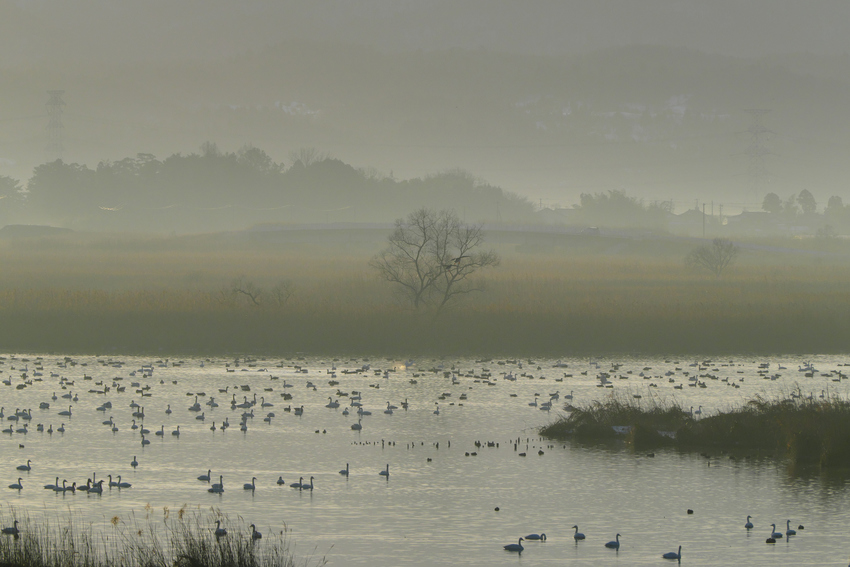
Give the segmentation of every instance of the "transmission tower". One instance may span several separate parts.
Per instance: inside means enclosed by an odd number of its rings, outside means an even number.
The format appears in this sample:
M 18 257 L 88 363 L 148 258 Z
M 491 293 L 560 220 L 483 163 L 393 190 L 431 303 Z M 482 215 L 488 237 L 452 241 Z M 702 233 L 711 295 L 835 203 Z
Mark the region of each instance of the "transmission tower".
M 47 161 L 49 162 L 61 159 L 64 151 L 63 138 L 63 133 L 64 127 L 62 120 L 63 107 L 66 103 L 62 100 L 63 90 L 48 90 L 49 99 L 47 103 L 48 122 L 47 129 L 48 142 L 45 149 Z
M 762 117 L 770 111 L 769 109 L 746 109 L 743 111 L 751 116 L 752 122 L 746 132 L 749 136 L 749 144 L 743 153 L 749 157 L 748 176 L 751 194 L 758 197 L 762 196 L 766 187 L 771 179 L 765 165 L 765 156 L 774 155 L 767 147 L 767 143 L 774 132 L 766 128 L 762 123 Z

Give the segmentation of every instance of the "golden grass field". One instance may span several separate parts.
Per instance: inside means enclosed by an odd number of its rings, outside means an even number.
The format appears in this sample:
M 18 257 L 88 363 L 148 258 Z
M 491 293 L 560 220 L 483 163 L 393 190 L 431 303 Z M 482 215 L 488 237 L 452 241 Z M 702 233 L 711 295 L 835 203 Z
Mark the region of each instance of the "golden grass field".
M 686 267 L 683 258 L 696 243 L 684 240 L 643 241 L 626 238 L 538 237 L 511 235 L 492 239 L 503 258 L 500 266 L 482 273 L 486 290 L 438 314 L 411 311 L 368 267 L 369 258 L 381 248 L 385 233 L 379 231 L 365 239 L 353 234 L 291 233 L 278 238 L 212 235 L 188 237 L 85 235 L 0 241 L 0 352 L 209 354 L 242 353 L 277 355 L 310 354 L 525 356 L 616 353 L 656 354 L 833 353 L 850 350 L 850 262 L 841 249 L 830 256 L 785 249 L 744 248 L 737 262 L 720 278 Z M 259 307 L 223 299 L 221 290 L 238 275 L 267 291 L 284 278 L 292 281 L 295 292 L 285 305 L 278 305 L 266 291 Z

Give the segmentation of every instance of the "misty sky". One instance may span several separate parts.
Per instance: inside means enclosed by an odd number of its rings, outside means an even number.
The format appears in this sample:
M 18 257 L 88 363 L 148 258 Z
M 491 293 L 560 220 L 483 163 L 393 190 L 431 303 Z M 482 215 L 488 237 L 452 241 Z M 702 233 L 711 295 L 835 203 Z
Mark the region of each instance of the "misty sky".
M 772 107 L 767 126 L 776 129 L 774 176 L 783 196 L 808 186 L 821 203 L 840 190 L 848 145 L 846 97 L 850 91 L 850 2 L 839 0 L 621 0 L 516 2 L 512 0 L 291 0 L 144 0 L 0 0 L 0 161 L 0 174 L 26 180 L 45 155 L 47 89 L 66 89 L 65 159 L 95 166 L 100 160 L 119 160 L 143 151 L 159 155 L 193 152 L 208 139 L 231 152 L 246 144 L 258 145 L 283 162 L 297 148 L 314 146 L 358 167 L 373 167 L 406 179 L 458 167 L 542 203 L 572 205 L 581 192 L 623 189 L 642 197 L 692 202 L 694 198 L 737 200 L 742 207 L 761 201 L 761 195 L 739 196 L 748 163 L 731 158 L 747 148 L 739 134 L 750 126 L 743 108 Z M 693 53 L 709 54 L 696 74 L 723 67 L 718 85 L 697 85 L 691 78 L 648 77 L 633 90 L 616 84 L 618 100 L 604 90 L 605 76 L 594 91 L 565 77 L 549 80 L 558 61 L 635 45 L 655 45 L 678 50 L 679 77 Z M 678 101 L 715 121 L 710 132 L 695 127 L 678 133 L 672 124 L 654 126 L 654 134 L 628 114 L 636 108 L 655 117 L 678 112 Z M 351 72 L 376 74 L 357 83 L 342 65 L 323 74 L 315 66 L 338 60 L 346 45 L 382 52 Z M 254 119 L 229 115 L 246 108 L 274 108 L 313 117 L 313 126 Z M 590 102 L 596 122 L 556 136 L 551 116 L 566 115 Z M 472 66 L 464 75 L 439 75 L 447 59 L 427 55 L 461 49 Z M 668 141 L 667 154 L 622 153 L 624 136 L 651 142 Z M 306 41 L 334 45 L 338 53 L 305 55 L 301 70 L 285 46 L 304 46 Z M 420 91 L 390 90 L 411 78 L 393 72 L 419 64 L 428 81 Z M 539 83 L 524 83 L 522 57 L 541 57 Z M 617 61 L 598 56 L 602 76 L 623 75 Z M 806 74 L 812 72 L 822 83 L 807 92 Z M 488 76 L 474 84 L 479 65 L 489 65 Z M 499 83 L 498 57 L 504 55 L 505 83 Z M 390 107 L 379 102 L 382 96 L 395 96 Z M 713 149 L 699 144 L 711 137 L 717 141 Z M 576 134 L 597 136 L 589 145 Z M 462 132 L 450 130 L 468 116 Z M 760 76 L 751 69 L 768 69 L 774 74 Z M 626 59 L 628 49 L 613 58 Z

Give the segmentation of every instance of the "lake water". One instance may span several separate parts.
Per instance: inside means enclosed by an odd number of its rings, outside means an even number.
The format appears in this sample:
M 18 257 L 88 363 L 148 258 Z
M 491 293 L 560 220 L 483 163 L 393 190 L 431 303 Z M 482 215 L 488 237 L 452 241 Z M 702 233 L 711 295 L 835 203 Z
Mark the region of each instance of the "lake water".
M 850 556 L 850 505 L 845 477 L 795 477 L 775 460 L 741 460 L 657 451 L 654 458 L 622 448 L 592 448 L 551 443 L 538 437 L 536 429 L 561 415 L 568 393 L 578 405 L 613 394 L 674 401 L 709 413 L 735 406 L 757 395 L 784 395 L 799 386 L 804 395 L 848 395 L 850 387 L 834 373 L 845 370 L 843 357 L 713 359 L 709 365 L 695 368 L 693 359 L 578 359 L 519 361 L 343 359 L 258 360 L 210 359 L 157 360 L 132 357 L 74 357 L 7 354 L 0 365 L 0 403 L 4 408 L 3 428 L 18 429 L 25 421 L 8 421 L 17 408 L 33 408 L 27 434 L 1 434 L 3 514 L 9 518 L 10 508 L 32 516 L 73 514 L 106 531 L 113 516 L 143 518 L 148 504 L 155 519 L 184 505 L 204 512 L 215 506 L 233 520 L 240 518 L 268 534 L 286 528 L 298 557 L 326 558 L 329 565 L 651 565 L 668 563 L 660 555 L 683 546 L 682 563 L 697 565 L 844 565 Z M 100 478 L 120 476 L 133 487 L 105 489 L 102 495 L 43 490 L 57 477 L 82 484 L 95 473 Z M 771 522 L 783 531 L 787 520 L 806 528 L 793 538 L 766 545 Z M 142 446 L 139 431 L 132 429 L 132 401 L 143 406 L 150 445 Z M 501 548 L 530 533 L 546 533 L 546 542 L 526 541 L 521 556 Z M 222 474 L 225 492 L 213 495 L 197 477 L 210 469 L 215 482 Z M 358 432 L 356 407 L 348 406 L 355 391 L 368 412 Z M 300 479 L 314 477 L 313 491 L 289 487 Z M 538 409 L 555 391 L 561 395 L 549 412 Z M 252 409 L 231 408 L 231 401 L 254 400 Z M 240 431 L 240 414 L 254 409 L 245 431 Z M 588 539 L 574 543 L 572 525 L 577 524 Z M 810 378 L 797 369 L 807 361 L 816 367 Z M 601 372 L 608 372 L 612 388 L 599 387 Z M 19 473 L 14 467 L 32 459 L 32 471 Z M 621 533 L 618 552 L 603 546 Z M 197 394 L 205 419 L 190 409 Z M 748 532 L 743 526 L 748 513 L 756 526 Z M 21 476 L 23 490 L 6 489 Z M 706 387 L 688 386 L 695 374 Z M 330 398 L 339 401 L 340 408 L 326 408 Z M 256 477 L 254 492 L 242 487 Z M 385 415 L 388 400 L 399 408 Z M 218 428 L 226 418 L 231 425 L 225 432 Z M 112 417 L 118 431 L 102 423 Z M 275 406 L 261 409 L 261 398 Z M 349 463 L 349 477 L 338 474 Z M 72 405 L 70 417 L 58 415 Z M 389 464 L 389 477 L 378 475 Z M 113 408 L 97 410 L 107 400 Z

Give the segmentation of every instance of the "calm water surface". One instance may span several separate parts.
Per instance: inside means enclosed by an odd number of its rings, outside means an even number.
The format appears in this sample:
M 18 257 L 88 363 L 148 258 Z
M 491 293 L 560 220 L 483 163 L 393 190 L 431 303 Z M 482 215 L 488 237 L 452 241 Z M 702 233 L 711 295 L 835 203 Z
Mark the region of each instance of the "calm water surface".
M 131 357 L 79 357 L 65 365 L 63 356 L 5 355 L 0 366 L 0 403 L 4 408 L 3 428 L 19 429 L 26 420 L 8 421 L 17 408 L 33 408 L 27 432 L 0 435 L 4 518 L 14 509 L 29 516 L 74 514 L 107 531 L 109 518 L 162 518 L 163 508 L 220 509 L 231 521 L 241 517 L 267 534 L 287 529 L 299 557 L 325 557 L 330 565 L 665 565 L 661 555 L 682 545 L 684 565 L 843 565 L 850 556 L 850 509 L 846 478 L 791 476 L 782 462 L 738 460 L 661 451 L 653 458 L 621 448 L 591 448 L 549 443 L 535 435 L 538 428 L 563 414 L 568 393 L 578 405 L 613 394 L 671 401 L 709 413 L 733 407 L 756 395 L 784 395 L 799 387 L 804 396 L 837 395 L 846 399 L 850 388 L 835 372 L 845 370 L 843 357 L 715 360 L 698 368 L 687 359 L 563 360 L 518 361 L 342 359 L 260 360 L 208 359 L 156 360 Z M 120 475 L 132 488 L 104 490 L 104 495 L 57 493 L 41 488 L 56 479 L 82 484 L 95 473 L 100 478 Z M 766 545 L 771 522 L 783 531 L 787 519 L 806 528 L 790 540 Z M 132 429 L 132 401 L 143 406 L 150 445 L 142 446 L 139 431 Z M 546 533 L 547 542 L 526 541 L 523 555 L 503 551 L 502 546 L 530 533 Z M 212 495 L 196 477 L 208 471 L 224 480 L 224 493 Z M 350 429 L 359 420 L 350 400 L 356 391 L 369 415 L 362 417 L 362 431 Z M 294 490 L 289 483 L 314 477 L 313 491 Z M 588 539 L 576 545 L 571 535 L 577 523 Z M 557 391 L 560 397 L 548 412 L 539 407 Z M 245 432 L 240 431 L 240 415 L 253 410 Z M 238 402 L 258 400 L 251 408 L 231 408 L 233 398 Z M 816 369 L 809 378 L 798 368 L 808 360 Z M 620 551 L 603 547 L 621 533 Z M 23 491 L 4 488 L 21 476 Z M 599 387 L 602 372 L 607 372 L 612 388 Z M 756 527 L 748 533 L 742 524 L 750 514 Z M 31 472 L 14 470 L 31 458 Z M 204 413 L 189 410 L 196 397 Z M 112 417 L 118 432 L 102 423 Z M 254 492 L 242 487 L 257 478 Z M 325 408 L 329 397 L 341 407 Z M 399 408 L 384 414 L 388 401 Z M 689 387 L 694 377 L 706 387 Z M 71 417 L 57 415 L 71 405 Z M 349 463 L 350 477 L 338 474 Z M 389 478 L 378 475 L 389 464 Z M 218 429 L 226 418 L 231 427 Z

